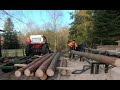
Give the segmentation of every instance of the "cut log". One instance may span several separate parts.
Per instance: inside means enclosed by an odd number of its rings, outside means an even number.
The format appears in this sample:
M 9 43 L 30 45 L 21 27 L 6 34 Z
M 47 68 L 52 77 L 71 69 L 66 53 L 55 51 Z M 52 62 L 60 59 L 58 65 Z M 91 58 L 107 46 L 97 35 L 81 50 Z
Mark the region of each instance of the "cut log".
M 63 59 L 62 61 L 62 65 L 63 67 L 67 67 L 67 59 Z M 66 75 L 67 74 L 67 70 L 63 69 L 61 71 L 61 75 Z
M 31 66 L 31 65 L 35 63 L 41 59 L 45 56 L 49 54 L 47 54 L 42 57 L 36 59 L 30 63 L 26 66 L 21 68 L 16 71 L 15 70 L 15 75 L 16 77 L 20 77 L 24 72 L 24 70 Z
M 30 76 L 34 76 L 36 74 L 32 73 L 31 72 Z
M 47 75 L 45 74 L 41 77 L 39 78 L 42 80 L 46 80 L 47 79 Z
M 33 64 L 24 71 L 24 74 L 27 76 L 29 76 L 31 73 L 36 71 L 39 67 L 40 66 L 41 66 L 43 62 L 49 58 L 52 54 L 49 54 L 44 57 L 39 61 Z
M 28 65 L 26 64 L 14 64 L 14 66 L 19 67 L 24 67 Z
M 56 68 L 57 62 L 60 56 L 60 53 L 58 51 L 57 53 L 53 59 L 46 72 L 48 76 L 53 76 L 55 72 Z
M 84 52 L 80 52 L 73 50 L 72 49 L 71 53 L 74 54 L 85 57 L 89 59 L 95 60 L 106 64 L 111 65 L 118 67 L 120 67 L 120 58 L 110 57 L 102 55 L 93 54 Z
M 57 69 L 61 69 L 62 71 L 62 69 L 67 70 L 75 70 L 75 68 L 65 67 L 57 67 Z
M 39 57 L 39 58 L 43 56 L 38 55 L 34 55 L 35 57 Z
M 15 75 L 16 77 L 20 77 L 23 73 L 22 74 L 22 69 L 18 69 L 20 70 L 15 71 Z
M 67 75 L 67 70 L 63 70 L 65 69 L 61 70 L 61 75 L 64 75 L 62 76 Z
M 58 72 L 57 80 L 60 80 L 61 74 L 60 75 L 61 69 L 59 69 Z M 60 66 L 58 67 L 62 67 L 62 60 L 60 60 Z M 56 67 L 56 69 L 57 69 L 57 68 Z
M 36 71 L 36 74 L 34 74 L 38 77 L 42 77 L 46 71 L 52 60 L 56 54 L 55 52 L 51 57 L 46 60 Z

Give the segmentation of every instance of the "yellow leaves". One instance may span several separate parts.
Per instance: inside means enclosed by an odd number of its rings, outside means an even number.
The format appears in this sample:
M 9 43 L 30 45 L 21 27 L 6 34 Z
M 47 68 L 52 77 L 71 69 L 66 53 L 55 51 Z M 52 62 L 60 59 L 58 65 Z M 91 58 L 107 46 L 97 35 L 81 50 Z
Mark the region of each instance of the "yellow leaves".
M 80 10 L 79 15 L 80 16 L 90 18 L 90 16 L 87 12 L 91 10 Z

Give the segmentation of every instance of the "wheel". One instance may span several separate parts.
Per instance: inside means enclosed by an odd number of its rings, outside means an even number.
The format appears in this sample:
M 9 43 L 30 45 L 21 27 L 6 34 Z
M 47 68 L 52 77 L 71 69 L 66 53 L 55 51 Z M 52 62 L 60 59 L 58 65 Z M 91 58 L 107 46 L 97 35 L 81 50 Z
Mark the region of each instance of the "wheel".
M 42 54 L 50 53 L 49 52 L 49 48 L 47 44 L 46 44 L 42 46 Z
M 30 49 L 29 45 L 26 45 L 25 48 L 25 52 L 26 56 L 29 56 L 30 54 Z

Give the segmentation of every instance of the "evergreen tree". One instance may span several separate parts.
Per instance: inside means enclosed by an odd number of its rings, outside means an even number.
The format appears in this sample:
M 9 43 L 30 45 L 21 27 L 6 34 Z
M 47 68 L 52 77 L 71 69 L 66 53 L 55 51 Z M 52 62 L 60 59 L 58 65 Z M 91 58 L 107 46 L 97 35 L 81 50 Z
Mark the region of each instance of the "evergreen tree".
M 116 44 L 115 40 L 116 41 L 120 39 L 120 29 L 119 31 L 120 27 L 120 11 L 118 10 L 96 10 L 94 13 L 94 36 L 93 34 L 94 38 L 93 36 L 94 40 L 94 43 L 102 45 Z
M 8 49 L 15 49 L 19 48 L 19 42 L 18 38 L 17 33 L 14 29 L 13 31 L 14 26 L 13 23 L 10 18 L 7 18 L 7 19 L 4 26 L 4 31 L 6 32 L 3 33 L 4 41 L 3 48 Z

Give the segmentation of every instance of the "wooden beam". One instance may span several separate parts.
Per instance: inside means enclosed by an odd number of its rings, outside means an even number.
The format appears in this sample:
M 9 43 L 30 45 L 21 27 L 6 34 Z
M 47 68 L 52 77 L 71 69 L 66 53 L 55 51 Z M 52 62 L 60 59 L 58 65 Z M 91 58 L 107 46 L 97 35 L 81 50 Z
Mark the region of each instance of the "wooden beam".
M 27 66 L 27 64 L 14 64 L 15 67 L 23 67 Z

